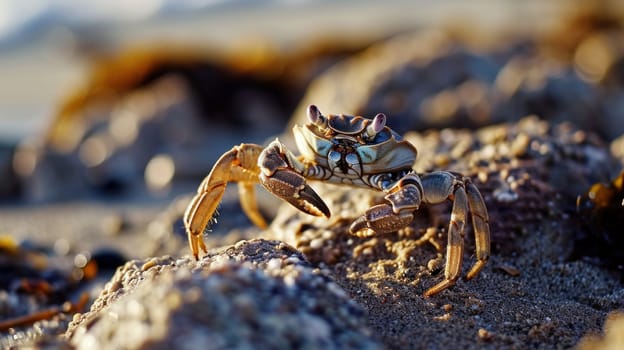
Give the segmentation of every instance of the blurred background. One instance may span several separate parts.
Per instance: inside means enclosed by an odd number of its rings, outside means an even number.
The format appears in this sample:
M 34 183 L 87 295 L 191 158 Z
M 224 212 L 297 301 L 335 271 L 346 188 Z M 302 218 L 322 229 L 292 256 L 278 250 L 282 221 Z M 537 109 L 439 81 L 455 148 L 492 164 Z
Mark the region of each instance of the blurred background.
M 350 46 L 357 49 L 376 40 L 407 30 L 458 23 L 463 23 L 489 30 L 536 31 L 552 26 L 569 6 L 567 1 L 529 1 L 525 2 L 480 0 L 467 4 L 451 1 L 437 3 L 394 0 L 382 5 L 375 1 L 286 1 L 147 0 L 134 1 L 130 4 L 120 0 L 104 1 L 92 0 L 87 7 L 81 1 L 63 0 L 38 1 L 3 0 L 0 5 L 0 137 L 9 142 L 17 142 L 28 136 L 43 132 L 49 125 L 63 99 L 88 81 L 94 60 L 135 48 L 155 49 L 170 46 L 192 50 L 212 58 L 226 52 L 252 52 L 260 50 L 279 49 L 286 53 L 312 49 L 321 43 L 334 41 L 334 45 Z
M 0 202 L 23 200 L 30 202 L 75 198 L 85 195 L 116 195 L 129 192 L 170 193 L 172 179 L 196 178 L 206 173 L 217 156 L 232 145 L 241 142 L 260 142 L 283 131 L 285 122 L 291 116 L 311 81 L 338 61 L 394 35 L 427 28 L 465 28 L 487 37 L 504 32 L 529 36 L 550 31 L 575 7 L 566 1 L 540 2 L 478 1 L 467 4 L 450 1 L 432 4 L 425 1 L 391 1 L 382 5 L 374 1 L 281 1 L 145 0 L 128 3 L 124 1 L 90 1 L 88 5 L 72 0 L 32 1 L 3 0 L 0 5 L 0 141 L 2 145 Z M 324 106 L 325 110 L 336 112 L 332 106 Z

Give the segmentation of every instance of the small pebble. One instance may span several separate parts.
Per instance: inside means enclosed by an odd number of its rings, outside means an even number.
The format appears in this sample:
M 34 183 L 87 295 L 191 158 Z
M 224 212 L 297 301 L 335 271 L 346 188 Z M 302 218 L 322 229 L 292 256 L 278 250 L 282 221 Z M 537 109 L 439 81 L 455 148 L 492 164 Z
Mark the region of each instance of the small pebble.
M 157 265 L 158 263 L 157 259 L 156 258 L 152 258 L 143 264 L 140 269 L 142 271 L 146 271 L 151 268 Z
M 481 340 L 488 341 L 492 339 L 494 335 L 493 333 L 483 328 L 479 328 L 478 331 L 478 338 Z

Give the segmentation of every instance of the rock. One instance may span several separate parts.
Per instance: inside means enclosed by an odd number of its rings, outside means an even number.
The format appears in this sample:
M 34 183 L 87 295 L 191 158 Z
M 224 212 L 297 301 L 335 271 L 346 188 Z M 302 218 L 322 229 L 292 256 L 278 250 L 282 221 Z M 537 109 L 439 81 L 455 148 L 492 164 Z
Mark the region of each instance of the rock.
M 590 257 L 597 262 L 611 268 L 615 268 L 624 271 L 624 235 L 621 230 L 624 225 L 624 170 L 609 183 L 597 183 L 592 185 L 588 191 L 577 199 L 578 211 L 587 227 L 586 236 L 578 239 L 577 249 L 582 256 Z
M 449 129 L 407 133 L 404 137 L 418 147 L 419 157 L 413 167 L 420 173 L 441 170 L 458 171 L 470 177 L 482 193 L 489 211 L 493 255 L 484 270 L 473 280 L 459 282 L 450 289 L 430 298 L 423 298 L 421 293 L 441 280 L 444 266 L 446 231 L 450 218 L 450 205 L 421 206 L 413 223 L 398 232 L 361 238 L 348 234 L 349 225 L 370 207 L 383 202 L 383 193 L 315 182 L 311 184 L 332 210 L 331 219 L 312 217 L 284 204 L 270 227 L 269 237 L 285 241 L 299 249 L 311 262 L 331 271 L 337 282 L 368 310 L 371 327 L 389 348 L 447 347 L 478 348 L 487 344 L 493 348 L 524 347 L 534 344 L 549 347 L 573 347 L 587 331 L 596 331 L 601 319 L 611 310 L 623 307 L 623 285 L 608 272 L 581 260 L 584 255 L 575 247 L 583 229 L 576 214 L 576 198 L 596 180 L 605 181 L 620 165 L 609 152 L 607 145 L 591 134 L 573 128 L 568 124 L 553 125 L 535 117 L 527 117 L 518 122 L 490 126 L 472 132 L 462 129 Z M 467 224 L 464 263 L 468 269 L 474 261 L 474 240 L 471 227 Z M 502 268 L 511 263 L 518 272 L 511 275 Z M 453 305 L 451 311 L 442 306 Z M 585 247 L 584 254 L 593 252 Z
M 621 122 L 623 85 L 617 81 L 619 73 L 616 69 L 609 70 L 609 75 L 602 80 L 591 80 L 579 72 L 578 64 L 572 60 L 562 60 L 543 53 L 552 47 L 546 47 L 536 38 L 510 40 L 505 34 L 472 42 L 451 31 L 430 30 L 404 34 L 378 44 L 336 65 L 313 81 L 291 119 L 290 126 L 305 123 L 305 108 L 311 103 L 328 113 L 344 113 L 373 116 L 380 112 L 386 113 L 395 130 L 401 134 L 414 129 L 420 131 L 434 128 L 457 127 L 476 128 L 496 123 L 515 121 L 527 115 L 535 115 L 554 123 L 571 122 L 583 130 L 592 131 L 610 140 L 624 133 L 624 126 Z M 618 47 L 604 49 L 616 55 L 612 62 L 622 62 L 624 52 L 617 43 L 621 35 L 609 34 L 614 37 L 609 43 Z
M 197 263 L 189 257 L 177 259 L 166 257 L 129 262 L 115 274 L 87 313 L 75 317 L 66 334 L 68 341 L 79 349 L 104 348 L 132 349 L 147 348 L 171 348 L 202 349 L 207 347 L 228 349 L 259 348 L 284 349 L 298 348 L 349 349 L 378 349 L 382 346 L 374 340 L 367 326 L 364 312 L 326 273 L 314 267 L 295 249 L 279 241 L 253 240 L 244 241 L 209 254 Z

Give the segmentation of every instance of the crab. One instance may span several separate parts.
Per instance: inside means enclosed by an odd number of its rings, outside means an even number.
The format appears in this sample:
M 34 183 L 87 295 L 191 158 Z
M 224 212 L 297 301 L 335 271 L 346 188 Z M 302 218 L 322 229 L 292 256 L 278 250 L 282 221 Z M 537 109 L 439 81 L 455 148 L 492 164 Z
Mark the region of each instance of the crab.
M 353 221 L 349 229 L 351 234 L 361 237 L 397 231 L 408 226 L 414 220 L 414 214 L 423 203 L 431 204 L 452 201 L 452 209 L 448 232 L 448 239 L 444 279 L 426 291 L 424 296 L 433 296 L 453 286 L 461 275 L 464 245 L 464 227 L 470 210 L 476 249 L 476 261 L 466 275 L 467 280 L 474 278 L 487 263 L 490 252 L 490 236 L 487 210 L 482 196 L 469 177 L 446 171 L 439 171 L 419 175 L 412 169 L 417 153 L 416 148 L 386 125 L 386 116 L 381 112 L 371 120 L 360 116 L 336 115 L 323 115 L 315 105 L 307 107 L 308 124 L 296 126 L 292 129 L 300 155 L 295 157 L 277 138 L 266 147 L 255 144 L 244 143 L 234 147 L 219 158 L 208 175 L 202 182 L 184 214 L 184 222 L 193 256 L 198 259 L 199 250 L 207 251 L 202 235 L 213 216 L 229 182 L 238 183 L 241 207 L 253 223 L 262 229 L 268 226 L 256 204 L 254 186 L 259 183 L 268 191 L 306 213 L 316 216 L 330 217 L 330 210 L 317 193 L 307 184 L 307 180 L 323 181 L 329 183 L 367 188 L 385 193 L 383 204 L 374 205 Z

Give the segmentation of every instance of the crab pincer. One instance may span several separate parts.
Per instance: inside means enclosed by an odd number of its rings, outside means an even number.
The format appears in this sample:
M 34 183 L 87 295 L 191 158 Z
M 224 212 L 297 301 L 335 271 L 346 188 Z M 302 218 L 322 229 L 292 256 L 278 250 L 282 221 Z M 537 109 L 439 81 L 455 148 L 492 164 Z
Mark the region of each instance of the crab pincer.
M 283 152 L 281 145 L 278 141 L 274 141 L 260 156 L 258 162 L 261 168 L 260 181 L 267 190 L 278 197 L 288 202 L 298 209 L 312 215 L 330 217 L 330 211 L 326 204 L 320 197 L 306 182 L 304 177 L 291 169 Z

